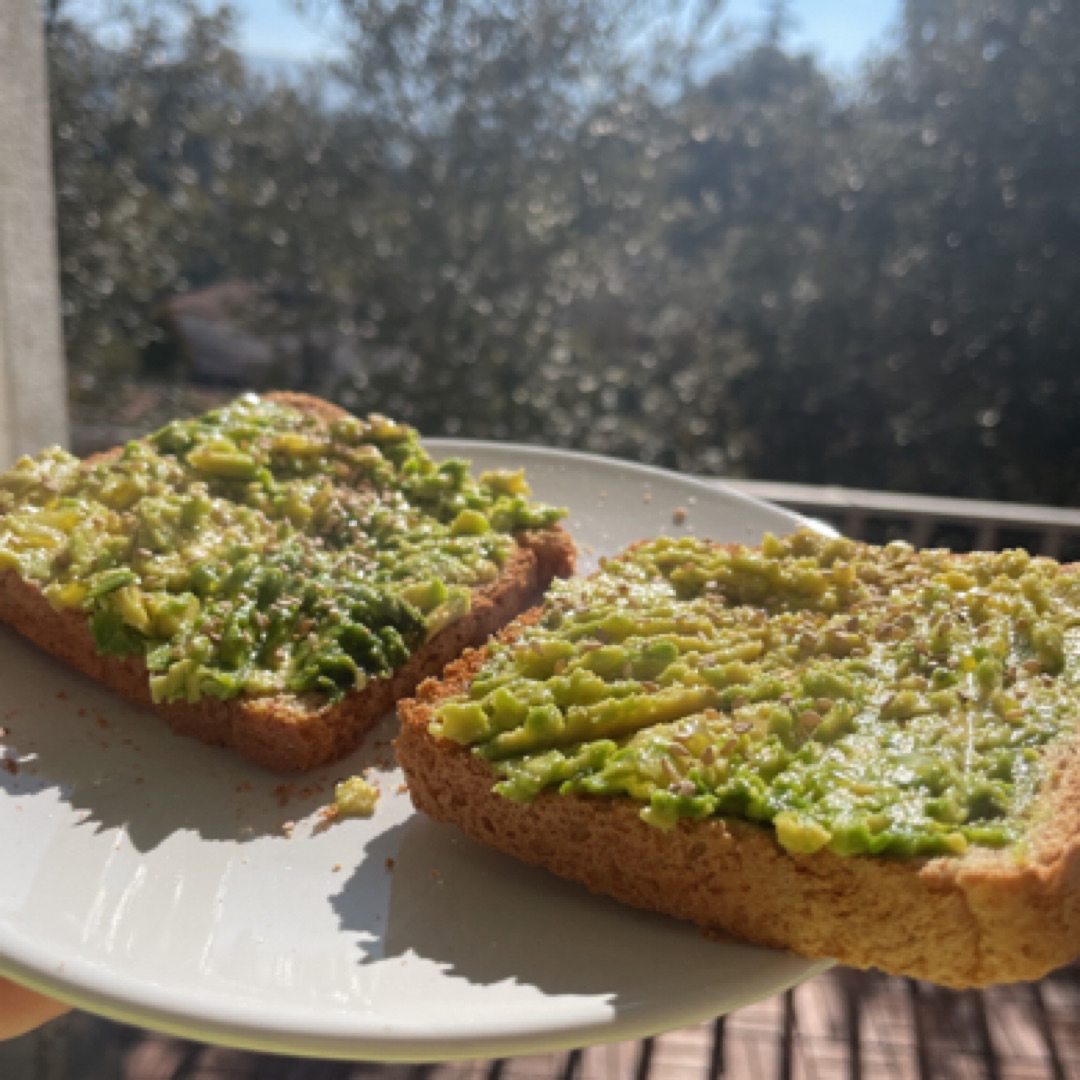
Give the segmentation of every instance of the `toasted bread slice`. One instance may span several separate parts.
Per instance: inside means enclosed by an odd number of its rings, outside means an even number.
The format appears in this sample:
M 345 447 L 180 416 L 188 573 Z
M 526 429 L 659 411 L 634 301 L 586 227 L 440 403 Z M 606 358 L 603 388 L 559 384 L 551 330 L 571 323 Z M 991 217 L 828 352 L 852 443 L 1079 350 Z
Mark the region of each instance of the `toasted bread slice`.
M 60 659 L 140 705 L 149 706 L 166 719 L 176 732 L 233 749 L 272 770 L 308 770 L 341 757 L 356 747 L 366 731 L 402 696 L 469 646 L 478 645 L 537 599 L 554 576 L 572 574 L 576 550 L 567 532 L 557 526 L 516 532 L 515 543 L 496 580 L 473 589 L 468 613 L 441 629 L 388 677 L 373 678 L 361 689 L 350 689 L 341 700 L 330 702 L 316 694 L 235 697 L 224 701 L 207 695 L 195 701 L 152 701 L 149 670 L 143 657 L 101 655 L 96 648 L 85 613 L 73 607 L 54 608 L 37 584 L 12 570 L 0 571 L 0 620 Z M 328 423 L 350 416 L 332 404 L 303 394 L 277 393 L 266 397 Z
M 1075 730 L 1068 730 L 1041 750 L 1042 779 L 1018 840 L 998 849 L 971 843 L 962 853 L 908 856 L 835 853 L 827 848 L 803 854 L 781 844 L 773 824 L 714 814 L 698 820 L 683 815 L 666 829 L 644 821 L 642 800 L 617 794 L 559 793 L 557 785 L 544 787 L 531 802 L 514 801 L 493 789 L 505 775 L 471 748 L 432 732 L 440 707 L 450 699 L 465 700 L 478 675 L 490 679 L 493 653 L 513 654 L 552 609 L 550 602 L 523 615 L 489 647 L 467 653 L 448 667 L 441 679 L 423 683 L 416 698 L 399 704 L 402 726 L 395 746 L 416 807 L 436 820 L 455 823 L 470 837 L 631 905 L 689 920 L 705 930 L 858 967 L 872 967 L 961 989 L 1035 978 L 1080 956 L 1080 751 Z M 588 604 L 580 595 L 562 609 L 583 611 Z

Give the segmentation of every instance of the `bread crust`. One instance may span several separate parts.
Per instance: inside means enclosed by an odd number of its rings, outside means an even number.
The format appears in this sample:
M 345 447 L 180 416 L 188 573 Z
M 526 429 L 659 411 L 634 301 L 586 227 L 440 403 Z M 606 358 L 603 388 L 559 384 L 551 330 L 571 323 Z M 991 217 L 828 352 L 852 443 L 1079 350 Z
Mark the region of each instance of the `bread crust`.
M 75 609 L 54 609 L 38 586 L 10 570 L 0 571 L 0 619 L 48 652 L 139 705 L 150 707 L 167 721 L 175 731 L 214 745 L 226 746 L 269 768 L 284 771 L 306 771 L 343 757 L 357 746 L 366 731 L 400 699 L 470 646 L 479 645 L 540 597 L 553 577 L 572 574 L 576 551 L 567 531 L 557 526 L 543 530 L 523 530 L 515 535 L 517 545 L 495 582 L 473 590 L 470 612 L 438 633 L 390 677 L 373 679 L 362 689 L 350 691 L 337 704 L 293 696 L 153 703 L 150 693 L 149 674 L 143 658 L 98 655 L 85 616 Z M 343 409 L 305 394 L 278 392 L 264 396 L 329 422 L 349 416 Z
M 1080 955 L 1080 767 L 1075 738 L 1056 751 L 1036 819 L 1023 850 L 970 849 L 964 856 L 909 859 L 837 855 L 827 850 L 803 856 L 783 850 L 770 829 L 733 819 L 681 820 L 675 829 L 665 832 L 641 820 L 639 804 L 625 797 L 593 797 L 543 792 L 531 805 L 518 804 L 493 792 L 497 778 L 486 764 L 466 748 L 429 733 L 434 709 L 443 698 L 463 692 L 488 657 L 486 649 L 469 651 L 436 679 L 421 684 L 416 699 L 400 702 L 401 730 L 395 745 L 415 807 L 436 820 L 455 823 L 469 836 L 625 903 L 696 922 L 703 930 L 862 968 L 871 967 L 960 989 L 1037 978 Z M 508 642 L 541 614 L 534 608 L 500 635 Z

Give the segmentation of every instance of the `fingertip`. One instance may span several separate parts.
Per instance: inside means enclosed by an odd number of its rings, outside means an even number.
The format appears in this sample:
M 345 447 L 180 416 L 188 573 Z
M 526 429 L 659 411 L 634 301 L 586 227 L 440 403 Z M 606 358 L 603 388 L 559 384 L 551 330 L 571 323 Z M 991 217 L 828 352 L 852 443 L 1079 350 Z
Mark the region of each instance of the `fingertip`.
M 9 1039 L 25 1034 L 70 1010 L 70 1006 L 38 994 L 4 978 L 0 978 L 0 1039 Z

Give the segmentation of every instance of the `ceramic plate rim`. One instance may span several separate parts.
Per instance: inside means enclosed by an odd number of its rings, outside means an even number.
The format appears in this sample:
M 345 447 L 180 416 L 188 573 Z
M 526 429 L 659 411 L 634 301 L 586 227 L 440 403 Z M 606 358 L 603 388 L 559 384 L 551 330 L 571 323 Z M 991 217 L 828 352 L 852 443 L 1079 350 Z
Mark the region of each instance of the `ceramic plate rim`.
M 246 1050 L 327 1058 L 396 1062 L 431 1062 L 549 1052 L 575 1046 L 640 1038 L 707 1020 L 716 1013 L 704 1004 L 680 1009 L 648 1002 L 624 1009 L 609 1021 L 555 1026 L 521 1022 L 474 1031 L 461 1038 L 412 1033 L 388 1035 L 331 1025 L 316 1030 L 308 1023 L 268 1029 L 250 1021 L 250 1006 L 231 1015 L 202 1013 L 187 993 L 156 985 L 151 991 L 130 974 L 102 968 L 76 954 L 58 965 L 55 953 L 17 935 L 4 935 L 0 925 L 0 974 L 73 1006 L 116 1020 L 168 1034 Z M 730 488 L 723 483 L 621 459 L 530 444 L 451 438 L 424 438 L 423 443 L 437 458 L 499 451 L 520 458 L 571 464 L 616 472 L 700 492 L 703 497 L 778 513 L 792 524 L 827 530 L 821 523 Z M 777 981 L 765 994 L 751 993 L 738 1007 L 788 989 L 832 966 L 831 960 L 812 961 L 796 958 L 803 966 L 788 979 Z

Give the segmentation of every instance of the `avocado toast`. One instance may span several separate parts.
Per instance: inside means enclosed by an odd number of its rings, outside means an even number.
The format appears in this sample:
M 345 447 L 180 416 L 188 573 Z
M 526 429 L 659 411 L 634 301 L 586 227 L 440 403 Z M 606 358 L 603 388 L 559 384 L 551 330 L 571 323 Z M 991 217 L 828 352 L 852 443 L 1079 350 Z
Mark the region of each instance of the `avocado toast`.
M 83 462 L 56 448 L 22 460 L 0 478 L 0 618 L 43 648 L 140 704 L 153 706 L 177 731 L 235 749 L 271 768 L 305 770 L 343 756 L 395 701 L 470 645 L 478 644 L 537 599 L 553 576 L 572 572 L 575 551 L 555 509 L 531 502 L 522 474 L 496 471 L 474 479 L 463 461 L 436 463 L 422 450 L 415 430 L 377 415 L 364 420 L 300 393 L 245 397 L 196 419 L 175 421 L 150 436 Z
M 1080 695 L 1080 571 L 1018 552 L 964 555 L 862 544 L 805 531 L 749 549 L 686 539 L 639 543 L 586 580 L 554 586 L 545 604 L 520 618 L 485 650 L 467 654 L 403 705 L 398 751 L 417 808 L 496 847 L 631 904 L 692 920 L 708 931 L 961 987 L 1037 977 L 1080 954 L 1080 770 L 1076 745 Z

